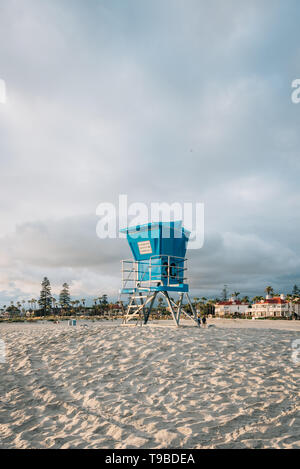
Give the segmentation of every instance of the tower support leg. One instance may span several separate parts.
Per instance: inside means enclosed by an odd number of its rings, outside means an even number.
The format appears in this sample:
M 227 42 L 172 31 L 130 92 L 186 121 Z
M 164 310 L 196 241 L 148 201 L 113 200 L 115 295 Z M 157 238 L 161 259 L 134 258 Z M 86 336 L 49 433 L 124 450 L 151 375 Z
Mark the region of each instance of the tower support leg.
M 150 304 L 148 310 L 144 310 L 144 325 L 146 325 L 150 316 L 152 310 L 157 294 L 157 292 L 155 292 L 151 299 Z
M 200 327 L 197 317 L 197 315 L 193 305 L 191 301 L 188 293 L 185 293 L 186 297 L 188 301 L 188 303 L 191 309 L 192 314 L 190 315 L 186 312 L 183 309 L 183 311 L 189 319 L 193 320 L 196 323 L 197 327 Z
M 178 325 L 179 327 L 179 323 L 177 318 L 178 316 L 175 311 L 173 305 L 172 307 L 172 302 L 167 291 L 163 291 L 162 293 L 163 295 L 166 299 L 172 315 L 174 321 L 177 327 Z M 175 305 L 177 306 L 176 303 Z

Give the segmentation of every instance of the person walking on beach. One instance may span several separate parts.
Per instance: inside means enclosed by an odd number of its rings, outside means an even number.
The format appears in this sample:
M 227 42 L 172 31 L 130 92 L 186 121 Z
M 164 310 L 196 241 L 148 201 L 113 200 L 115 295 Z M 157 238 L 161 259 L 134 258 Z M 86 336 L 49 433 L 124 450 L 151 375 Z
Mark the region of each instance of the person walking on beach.
M 205 328 L 206 326 L 206 316 L 204 315 L 202 319 L 202 323 Z

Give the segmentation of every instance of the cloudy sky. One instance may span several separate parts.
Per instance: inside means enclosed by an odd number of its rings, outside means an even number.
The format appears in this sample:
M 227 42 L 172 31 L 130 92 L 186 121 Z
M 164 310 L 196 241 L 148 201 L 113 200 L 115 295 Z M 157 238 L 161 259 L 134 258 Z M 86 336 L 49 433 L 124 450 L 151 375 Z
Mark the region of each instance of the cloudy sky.
M 116 298 L 120 282 L 120 259 L 130 257 L 126 240 L 100 240 L 96 235 L 97 207 L 100 202 L 117 203 L 119 194 L 128 194 L 128 202 L 203 202 L 205 206 L 205 243 L 203 248 L 188 252 L 192 294 L 211 296 L 219 293 L 225 283 L 229 285 L 229 290 L 251 295 L 262 294 L 265 286 L 270 284 L 277 290 L 288 292 L 296 282 L 300 284 L 300 188 L 299 184 L 300 106 L 291 102 L 291 82 L 300 76 L 299 0 L 162 0 L 0 0 L 0 79 L 5 80 L 7 92 L 6 104 L 0 104 L 0 154 L 1 172 L 0 195 L 0 306 L 12 300 L 27 299 L 38 294 L 42 277 L 48 276 L 57 294 L 63 281 L 70 282 L 73 297 L 93 298 L 104 293 Z

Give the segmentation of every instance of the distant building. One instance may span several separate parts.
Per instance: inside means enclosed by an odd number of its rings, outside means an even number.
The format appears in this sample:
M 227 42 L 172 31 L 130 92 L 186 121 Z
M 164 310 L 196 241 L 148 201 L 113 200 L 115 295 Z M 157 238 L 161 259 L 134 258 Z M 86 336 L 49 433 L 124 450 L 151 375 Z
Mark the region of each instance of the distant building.
M 293 312 L 293 313 L 299 320 L 300 318 L 300 298 L 296 298 L 296 300 L 295 298 L 292 304 Z
M 114 315 L 121 315 L 123 313 L 122 308 L 121 308 L 119 303 L 115 303 L 117 304 L 111 304 L 110 307 L 110 312 Z
M 273 297 L 267 294 L 266 298 L 253 304 L 251 308 L 249 303 L 244 303 L 233 297 L 226 301 L 220 301 L 215 304 L 215 315 L 221 317 L 228 315 L 241 314 L 247 316 L 251 316 L 255 318 L 280 317 L 290 318 L 294 317 L 300 319 L 300 298 L 295 298 L 291 300 L 286 298 L 284 294 L 279 295 L 281 296 Z
M 215 304 L 215 315 L 221 317 L 225 317 L 223 316 L 228 315 L 241 314 L 246 316 L 251 315 L 252 308 L 251 310 L 249 303 L 243 303 L 239 300 L 235 299 L 237 298 L 232 297 L 227 301 L 221 301 Z
M 284 294 L 282 294 L 278 297 L 272 297 L 267 294 L 266 298 L 252 305 L 253 317 L 257 318 L 270 317 L 290 317 L 294 314 L 299 315 L 300 307 L 300 303 L 295 303 L 292 301 L 287 300 Z

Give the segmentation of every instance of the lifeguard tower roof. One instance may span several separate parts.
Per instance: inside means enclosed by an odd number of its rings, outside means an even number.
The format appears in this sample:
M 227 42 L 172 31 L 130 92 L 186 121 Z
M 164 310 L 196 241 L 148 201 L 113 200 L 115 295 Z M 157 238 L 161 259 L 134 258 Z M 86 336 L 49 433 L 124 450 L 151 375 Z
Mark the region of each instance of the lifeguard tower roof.
M 140 261 L 149 259 L 154 256 L 159 256 L 164 255 L 185 258 L 187 246 L 190 232 L 182 226 L 182 221 L 173 221 L 171 222 L 156 222 L 130 227 L 120 230 L 122 232 L 127 234 L 127 239 L 132 252 L 133 256 L 136 261 Z

